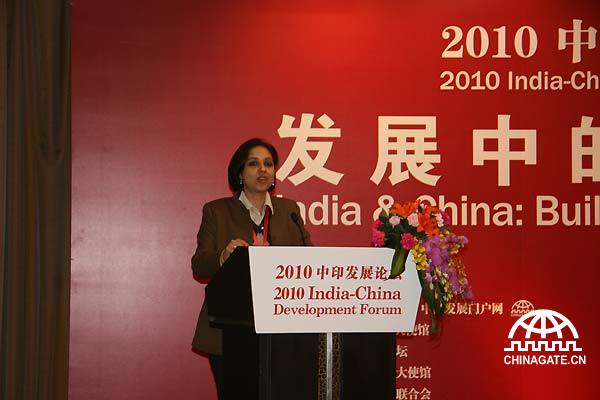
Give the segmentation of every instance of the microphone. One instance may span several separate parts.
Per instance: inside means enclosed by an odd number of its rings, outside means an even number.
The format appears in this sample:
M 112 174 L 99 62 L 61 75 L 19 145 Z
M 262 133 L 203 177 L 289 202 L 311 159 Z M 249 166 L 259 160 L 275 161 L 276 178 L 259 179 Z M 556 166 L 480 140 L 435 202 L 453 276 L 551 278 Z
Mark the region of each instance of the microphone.
M 292 212 L 290 215 L 291 218 L 294 223 L 298 228 L 300 232 L 302 240 L 303 246 L 306 246 L 306 243 L 301 225 L 300 220 L 298 216 L 295 212 Z

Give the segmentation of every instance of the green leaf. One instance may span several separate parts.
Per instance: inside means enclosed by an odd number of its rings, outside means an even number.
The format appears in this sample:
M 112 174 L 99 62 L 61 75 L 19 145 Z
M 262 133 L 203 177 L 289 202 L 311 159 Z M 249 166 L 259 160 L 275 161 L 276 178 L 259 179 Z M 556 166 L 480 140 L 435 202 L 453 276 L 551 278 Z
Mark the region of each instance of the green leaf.
M 390 280 L 399 276 L 403 273 L 405 269 L 405 264 L 409 253 L 410 252 L 400 246 L 396 248 L 392 261 L 392 266 L 389 278 Z

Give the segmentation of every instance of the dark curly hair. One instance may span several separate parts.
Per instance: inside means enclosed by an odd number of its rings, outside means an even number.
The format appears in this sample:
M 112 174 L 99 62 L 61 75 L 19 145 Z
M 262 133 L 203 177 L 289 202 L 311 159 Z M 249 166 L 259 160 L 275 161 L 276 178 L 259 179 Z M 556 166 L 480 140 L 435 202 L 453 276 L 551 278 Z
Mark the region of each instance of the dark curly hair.
M 231 190 L 236 193 L 242 191 L 243 187 L 242 183 L 240 181 L 240 175 L 244 168 L 245 162 L 247 161 L 248 155 L 251 149 L 258 146 L 265 147 L 271 155 L 274 163 L 275 169 L 278 167 L 279 159 L 276 149 L 273 145 L 260 138 L 252 138 L 241 144 L 234 153 L 229 163 L 228 170 L 228 182 Z M 268 189 L 271 191 L 275 188 L 275 184 Z

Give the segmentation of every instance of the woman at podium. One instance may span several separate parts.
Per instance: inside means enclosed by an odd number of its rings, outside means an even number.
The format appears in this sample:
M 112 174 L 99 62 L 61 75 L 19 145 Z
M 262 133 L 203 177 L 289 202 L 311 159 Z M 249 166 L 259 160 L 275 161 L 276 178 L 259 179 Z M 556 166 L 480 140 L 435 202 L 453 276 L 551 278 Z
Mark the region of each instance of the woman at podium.
M 228 168 L 228 182 L 233 196 L 212 201 L 204 204 L 201 224 L 197 236 L 197 248 L 192 258 L 192 269 L 195 276 L 202 279 L 210 279 L 237 247 L 255 245 L 280 245 L 284 246 L 311 245 L 309 233 L 305 230 L 297 204 L 292 200 L 270 196 L 275 186 L 275 172 L 278 166 L 278 155 L 274 146 L 261 139 L 253 138 L 241 144 L 231 158 Z M 207 354 L 220 398 L 222 391 L 222 372 L 223 368 L 222 347 L 222 334 L 220 329 L 209 326 L 206 304 L 202 305 L 192 345 L 194 349 Z

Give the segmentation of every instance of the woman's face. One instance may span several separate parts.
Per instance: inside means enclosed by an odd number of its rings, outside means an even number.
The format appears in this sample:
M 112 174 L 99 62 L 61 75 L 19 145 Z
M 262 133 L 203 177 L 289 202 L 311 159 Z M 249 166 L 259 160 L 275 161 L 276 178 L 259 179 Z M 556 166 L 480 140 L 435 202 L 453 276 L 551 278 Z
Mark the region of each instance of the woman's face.
M 246 162 L 240 176 L 243 182 L 244 190 L 256 193 L 266 193 L 273 183 L 275 175 L 275 168 L 273 159 L 271 153 L 263 146 L 257 146 L 250 149 Z

